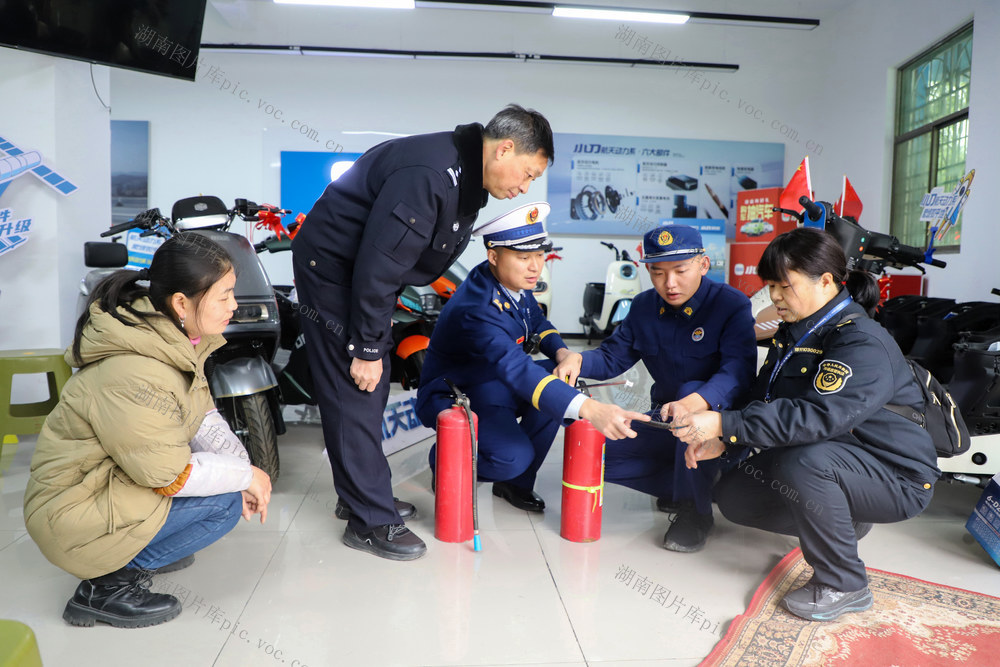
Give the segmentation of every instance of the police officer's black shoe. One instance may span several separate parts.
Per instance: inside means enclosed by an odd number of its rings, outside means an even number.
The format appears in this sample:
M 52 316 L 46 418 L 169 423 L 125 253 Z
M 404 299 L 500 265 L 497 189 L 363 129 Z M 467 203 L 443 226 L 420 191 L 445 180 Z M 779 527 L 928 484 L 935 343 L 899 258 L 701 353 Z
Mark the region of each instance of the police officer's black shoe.
M 368 532 L 357 531 L 349 523 L 343 537 L 343 542 L 349 547 L 368 552 L 387 559 L 404 561 L 417 559 L 426 553 L 426 544 L 403 524 L 396 524 L 379 526 Z
M 92 627 L 97 620 L 116 627 L 129 628 L 145 627 L 169 621 L 181 613 L 182 606 L 179 600 L 172 595 L 150 592 L 149 585 L 154 572 L 150 570 L 123 568 L 112 573 L 81 582 L 64 610 L 63 617 L 70 625 Z
M 714 525 L 714 518 L 712 514 L 704 515 L 698 514 L 693 505 L 686 504 L 678 507 L 676 515 L 671 519 L 671 525 L 664 537 L 663 547 L 669 550 L 681 552 L 693 552 L 701 550 L 705 545 L 708 537 Z
M 186 568 L 193 564 L 195 558 L 193 554 L 192 554 L 185 557 L 156 569 L 153 570 L 154 574 L 163 574 L 178 571 Z
M 826 586 L 810 582 L 804 586 L 789 593 L 782 599 L 782 605 L 790 612 L 799 617 L 813 621 L 832 621 L 844 613 L 868 610 L 873 604 L 873 597 L 868 587 L 852 592 L 842 592 Z
M 533 490 L 515 486 L 507 482 L 494 482 L 492 491 L 493 495 L 507 500 L 510 504 L 519 509 L 531 512 L 543 512 L 545 508 L 545 502 L 539 495 L 533 492 Z
M 394 497 L 393 499 L 396 510 L 402 519 L 408 519 L 414 517 L 416 513 L 416 509 L 414 505 Z M 350 511 L 338 497 L 338 500 L 335 509 L 335 517 L 342 520 L 348 520 L 351 515 Z

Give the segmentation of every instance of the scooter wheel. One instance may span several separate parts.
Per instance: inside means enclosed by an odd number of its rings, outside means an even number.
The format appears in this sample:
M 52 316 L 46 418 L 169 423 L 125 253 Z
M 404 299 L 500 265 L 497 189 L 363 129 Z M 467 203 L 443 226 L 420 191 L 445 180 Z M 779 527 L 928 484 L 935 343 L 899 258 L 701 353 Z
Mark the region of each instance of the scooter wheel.
M 252 464 L 267 473 L 273 482 L 279 477 L 280 465 L 277 444 L 277 434 L 266 396 L 261 393 L 224 399 L 225 407 L 222 411 L 234 432 L 240 439 L 246 449 Z

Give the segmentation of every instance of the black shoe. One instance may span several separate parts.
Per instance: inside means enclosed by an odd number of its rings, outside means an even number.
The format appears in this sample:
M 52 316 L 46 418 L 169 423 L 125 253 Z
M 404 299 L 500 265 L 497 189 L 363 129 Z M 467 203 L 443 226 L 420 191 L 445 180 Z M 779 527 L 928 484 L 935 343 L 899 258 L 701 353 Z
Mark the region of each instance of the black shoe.
M 147 627 L 168 621 L 181 614 L 182 606 L 179 600 L 171 595 L 150 592 L 149 587 L 154 571 L 148 570 L 123 568 L 115 572 L 99 577 L 82 581 L 64 611 L 63 617 L 70 625 L 91 627 L 98 620 L 116 627 L 127 628 Z
M 853 522 L 852 521 L 856 537 L 856 540 L 860 541 L 864 537 L 870 532 L 873 526 L 872 523 L 857 522 Z
M 658 497 L 656 500 L 656 507 L 658 511 L 671 514 L 677 514 L 681 507 L 681 503 L 677 503 L 672 500 L 672 498 L 666 497 Z
M 343 537 L 343 542 L 349 547 L 368 552 L 381 557 L 393 560 L 413 560 L 420 557 L 426 553 L 426 544 L 403 524 L 386 525 L 380 526 L 368 532 L 358 532 L 349 523 Z
M 515 486 L 507 482 L 494 482 L 492 491 L 493 495 L 507 500 L 510 504 L 519 509 L 531 512 L 543 512 L 545 508 L 545 504 L 544 500 L 530 489 Z
M 873 597 L 868 587 L 852 592 L 845 592 L 837 591 L 829 587 L 810 582 L 803 587 L 789 593 L 782 599 L 782 606 L 795 615 L 810 621 L 832 621 L 844 613 L 868 610 L 873 604 Z
M 416 509 L 414 505 L 394 497 L 395 509 L 403 520 L 416 516 Z M 342 520 L 348 520 L 351 515 L 350 510 L 342 502 L 339 497 L 335 509 L 335 517 Z
M 671 525 L 664 537 L 663 548 L 679 552 L 696 552 L 703 548 L 714 525 L 714 519 L 712 514 L 704 515 L 698 514 L 693 506 L 689 505 L 679 506 L 675 516 L 671 520 Z
M 186 568 L 193 564 L 195 559 L 193 554 L 190 555 L 168 564 L 154 570 L 153 569 L 154 574 L 163 574 L 178 571 Z

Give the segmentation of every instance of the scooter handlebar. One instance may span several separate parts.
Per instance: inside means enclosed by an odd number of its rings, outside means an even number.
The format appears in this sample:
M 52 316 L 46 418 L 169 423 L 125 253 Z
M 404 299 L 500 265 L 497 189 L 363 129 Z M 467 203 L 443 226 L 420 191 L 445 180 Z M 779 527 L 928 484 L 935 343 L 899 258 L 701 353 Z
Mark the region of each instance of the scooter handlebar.
M 134 220 L 131 220 L 127 222 L 114 225 L 99 235 L 102 237 L 107 237 L 122 233 L 137 226 Z
M 808 215 L 810 220 L 815 221 L 819 220 L 823 216 L 823 211 L 822 207 L 813 202 L 807 197 L 803 195 L 799 199 L 799 204 L 804 208 Z
M 147 230 L 153 229 L 163 221 L 164 219 L 158 208 L 153 208 L 141 212 L 135 216 L 132 220 L 116 225 L 101 233 L 100 237 L 106 237 L 115 235 L 133 228 L 141 228 Z

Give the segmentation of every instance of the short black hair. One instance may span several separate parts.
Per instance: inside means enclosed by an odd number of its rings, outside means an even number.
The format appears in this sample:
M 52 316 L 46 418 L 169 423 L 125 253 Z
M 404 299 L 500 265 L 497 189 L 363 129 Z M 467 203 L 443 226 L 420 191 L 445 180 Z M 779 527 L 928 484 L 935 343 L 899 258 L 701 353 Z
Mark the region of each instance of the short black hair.
M 495 115 L 484 128 L 484 137 L 496 140 L 511 139 L 514 143 L 516 152 L 534 154 L 540 150 L 544 152 L 550 164 L 554 161 L 554 153 L 553 136 L 550 124 L 542 114 L 535 110 L 511 103 Z

